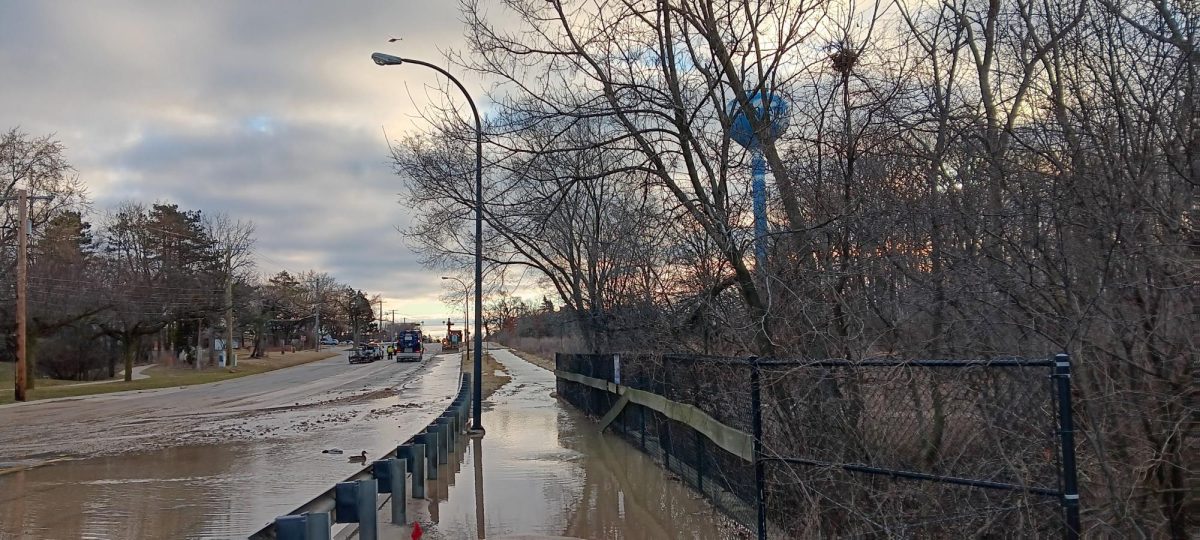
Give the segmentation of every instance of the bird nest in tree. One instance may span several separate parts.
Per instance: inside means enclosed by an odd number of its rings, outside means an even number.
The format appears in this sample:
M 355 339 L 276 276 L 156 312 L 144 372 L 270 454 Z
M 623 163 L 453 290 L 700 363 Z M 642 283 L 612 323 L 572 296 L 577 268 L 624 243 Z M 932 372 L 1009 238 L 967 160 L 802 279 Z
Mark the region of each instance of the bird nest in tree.
M 830 57 L 832 66 L 838 73 L 847 74 L 853 69 L 859 58 L 859 53 L 852 49 L 842 47 L 833 52 Z

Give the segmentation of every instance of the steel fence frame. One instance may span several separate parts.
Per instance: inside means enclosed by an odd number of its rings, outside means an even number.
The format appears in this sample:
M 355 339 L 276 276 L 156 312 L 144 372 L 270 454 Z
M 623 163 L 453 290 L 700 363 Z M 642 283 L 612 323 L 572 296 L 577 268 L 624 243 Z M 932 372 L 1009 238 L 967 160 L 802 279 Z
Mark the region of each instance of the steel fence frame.
M 1061 353 L 1050 359 L 1009 358 L 989 360 L 918 360 L 872 359 L 860 361 L 742 357 L 734 358 L 667 354 L 658 368 L 665 374 L 670 363 L 692 370 L 692 388 L 675 388 L 668 384 L 669 375 L 646 376 L 649 356 L 607 355 L 559 355 L 555 356 L 559 396 L 596 418 L 605 414 L 617 433 L 644 452 L 656 458 L 732 518 L 755 530 L 760 538 L 767 538 L 772 527 L 767 504 L 769 495 L 768 468 L 786 465 L 839 470 L 847 474 L 876 476 L 896 481 L 929 482 L 972 489 L 1022 493 L 1060 503 L 1063 537 L 1073 540 L 1079 537 L 1080 521 L 1070 387 L 1070 357 Z M 762 382 L 763 370 L 798 369 L 868 370 L 879 368 L 912 368 L 922 370 L 969 368 L 988 370 L 1045 368 L 1050 381 L 1046 405 L 1053 411 L 1053 426 L 1046 426 L 1055 435 L 1049 443 L 1057 446 L 1055 487 L 916 471 L 867 463 L 849 463 L 815 459 L 811 456 L 767 455 L 764 451 Z M 728 453 L 687 424 L 675 421 L 655 409 L 631 403 L 618 403 L 625 388 L 636 388 L 686 403 L 700 399 L 696 364 L 748 370 L 745 382 L 749 389 L 749 422 L 738 422 L 745 417 L 717 418 L 752 437 L 752 458 L 744 464 L 744 457 Z M 754 480 L 749 486 L 728 474 L 741 475 L 750 473 Z M 593 382 L 584 385 L 565 373 L 580 375 Z M 722 382 L 736 386 L 736 377 Z

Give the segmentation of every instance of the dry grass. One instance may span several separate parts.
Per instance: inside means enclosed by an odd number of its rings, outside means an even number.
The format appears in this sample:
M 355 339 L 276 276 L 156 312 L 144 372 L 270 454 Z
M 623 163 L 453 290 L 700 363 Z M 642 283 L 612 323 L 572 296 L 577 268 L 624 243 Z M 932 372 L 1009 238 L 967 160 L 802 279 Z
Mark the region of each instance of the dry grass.
M 503 365 L 497 361 L 489 354 L 483 354 L 482 377 L 482 398 L 486 399 L 497 390 L 512 380 L 512 377 L 508 374 Z M 461 365 L 464 373 L 472 373 L 473 366 L 471 357 L 470 359 L 463 351 Z
M 537 354 L 527 352 L 510 347 L 510 351 L 517 356 L 537 366 L 552 372 L 555 370 L 555 362 L 553 358 L 546 358 Z
M 29 391 L 27 396 L 30 401 L 44 399 L 93 395 L 133 390 L 141 390 L 203 384 L 248 376 L 307 363 L 335 356 L 338 352 L 330 350 L 320 352 L 308 351 L 285 354 L 276 353 L 264 359 L 240 359 L 236 368 L 210 368 L 198 371 L 190 368 L 171 368 L 156 366 L 145 371 L 150 378 L 126 382 L 122 381 L 102 384 L 82 385 L 72 385 L 75 381 L 59 381 L 55 384 L 43 386 L 43 379 L 37 381 L 38 387 Z M 12 403 L 15 398 L 11 389 L 12 369 L 4 369 L 6 378 L 0 378 L 0 383 L 10 381 L 0 392 L 0 404 Z

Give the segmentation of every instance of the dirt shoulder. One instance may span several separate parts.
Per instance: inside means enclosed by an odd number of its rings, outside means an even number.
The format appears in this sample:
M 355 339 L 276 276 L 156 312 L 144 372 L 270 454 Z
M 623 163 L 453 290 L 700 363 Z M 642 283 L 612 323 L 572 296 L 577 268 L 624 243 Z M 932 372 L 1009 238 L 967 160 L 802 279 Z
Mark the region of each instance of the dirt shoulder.
M 170 368 L 163 366 L 150 367 L 144 371 L 148 378 L 131 381 L 107 382 L 103 384 L 70 384 L 76 381 L 63 381 L 38 379 L 36 388 L 29 391 L 27 395 L 29 401 L 57 398 L 84 396 L 126 391 L 186 386 L 222 381 L 271 371 L 317 361 L 337 355 L 337 350 L 325 350 L 320 352 L 306 351 L 286 354 L 274 353 L 268 358 L 239 360 L 238 366 L 230 368 L 209 368 L 199 371 L 188 368 Z M 10 383 L 0 390 L 0 405 L 15 402 Z M 6 377 L 11 381 L 11 372 Z M 0 383 L 6 382 L 0 378 Z
M 483 356 L 483 365 L 481 366 L 482 376 L 482 396 L 485 400 L 497 390 L 512 380 L 504 365 L 485 352 Z M 464 373 L 473 373 L 473 359 L 468 357 L 464 351 L 461 355 L 461 366 Z

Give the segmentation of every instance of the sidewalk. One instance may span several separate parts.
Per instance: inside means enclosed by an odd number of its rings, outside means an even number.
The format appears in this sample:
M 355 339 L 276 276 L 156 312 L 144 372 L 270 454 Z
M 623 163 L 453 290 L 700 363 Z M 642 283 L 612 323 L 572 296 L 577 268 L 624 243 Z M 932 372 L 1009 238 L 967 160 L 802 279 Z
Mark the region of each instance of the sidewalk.
M 427 499 L 408 501 L 409 520 L 419 522 L 426 539 L 499 538 L 513 539 L 582 538 L 750 538 L 696 493 L 666 474 L 660 466 L 614 435 L 600 433 L 595 422 L 550 396 L 555 389 L 555 375 L 503 349 L 492 348 L 489 352 L 512 379 L 484 400 L 482 422 L 488 433 L 481 439 L 466 440 L 436 481 L 429 480 Z M 387 503 L 379 517 L 379 538 L 410 540 L 412 526 L 390 526 Z

